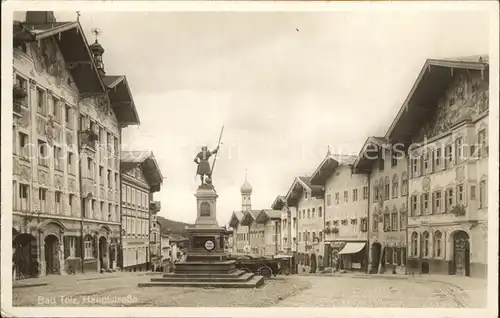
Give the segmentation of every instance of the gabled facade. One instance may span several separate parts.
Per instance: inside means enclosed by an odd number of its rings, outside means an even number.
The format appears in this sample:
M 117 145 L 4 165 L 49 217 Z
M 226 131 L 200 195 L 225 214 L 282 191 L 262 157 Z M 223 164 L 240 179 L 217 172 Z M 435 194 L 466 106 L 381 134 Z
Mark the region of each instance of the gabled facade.
M 96 63 L 97 56 L 88 44 L 79 22 L 57 22 L 52 12 L 28 12 L 24 22 L 14 21 L 14 27 L 13 148 L 14 171 L 13 178 L 13 244 L 15 248 L 14 260 L 17 278 L 21 278 L 68 272 L 95 271 L 107 271 L 116 268 L 120 234 L 119 183 L 117 176 L 119 172 L 120 129 L 125 126 L 121 119 L 123 114 L 135 109 L 135 105 L 117 106 L 104 82 L 104 68 Z M 139 120 L 135 117 L 126 124 L 135 124 Z M 82 114 L 88 121 L 78 120 Z M 102 139 L 101 135 L 108 135 L 109 139 Z
M 255 220 L 257 224 L 262 224 L 264 228 L 264 238 L 263 242 L 261 246 L 259 246 L 259 250 L 263 250 L 263 255 L 268 256 L 277 255 L 280 250 L 281 224 L 281 211 L 277 210 L 273 210 L 265 209 L 260 212 Z
M 326 265 L 347 270 L 366 270 L 367 262 L 367 249 L 368 197 L 368 176 L 364 174 L 354 174 L 352 165 L 356 157 L 350 156 L 340 156 L 328 154 L 311 177 L 311 183 L 325 188 L 325 227 L 324 232 Z
M 123 252 L 122 269 L 129 270 L 146 269 L 151 260 L 151 232 L 156 226 L 156 215 L 160 209 L 160 202 L 153 200 L 153 193 L 160 191 L 163 178 L 161 172 L 152 152 L 148 151 L 122 151 L 121 158 L 122 210 L 122 240 Z
M 280 251 L 283 253 L 288 254 L 296 252 L 297 244 L 297 215 L 295 207 L 289 207 L 286 203 L 286 196 L 277 196 L 271 207 L 274 210 L 280 210 L 281 212 L 280 247 Z
M 297 259 L 300 264 L 313 267 L 323 264 L 324 250 L 324 239 L 323 235 L 324 223 L 324 191 L 321 186 L 311 185 L 309 177 L 296 177 L 293 182 L 286 196 L 286 203 L 288 207 L 294 207 L 297 211 L 297 233 L 296 248 L 298 255 Z
M 372 274 L 394 269 L 398 273 L 406 273 L 406 230 L 408 187 L 408 161 L 404 151 L 398 149 L 396 144 L 391 144 L 383 137 L 368 137 L 354 164 L 354 171 L 360 175 L 368 175 L 370 182 L 368 190 L 367 202 L 369 210 L 367 226 L 369 233 L 369 270 Z
M 409 159 L 409 197 L 408 238 L 409 244 L 408 255 L 410 266 L 415 267 L 425 273 L 445 273 L 466 276 L 485 277 L 487 272 L 488 166 L 488 133 L 489 69 L 488 58 L 483 56 L 459 59 L 439 60 L 427 60 L 407 99 L 387 133 L 386 138 L 391 141 L 414 146 L 408 151 Z
M 247 210 L 243 215 L 242 219 L 240 223 L 242 226 L 246 226 L 248 229 L 247 245 L 244 248 L 244 253 L 247 254 L 261 256 L 265 255 L 265 224 L 257 222 L 257 218 L 261 211 L 262 210 Z
M 244 249 L 248 244 L 248 227 L 241 224 L 242 219 L 244 214 L 240 211 L 233 211 L 231 218 L 229 222 L 229 226 L 233 229 L 232 240 L 232 254 L 244 254 Z

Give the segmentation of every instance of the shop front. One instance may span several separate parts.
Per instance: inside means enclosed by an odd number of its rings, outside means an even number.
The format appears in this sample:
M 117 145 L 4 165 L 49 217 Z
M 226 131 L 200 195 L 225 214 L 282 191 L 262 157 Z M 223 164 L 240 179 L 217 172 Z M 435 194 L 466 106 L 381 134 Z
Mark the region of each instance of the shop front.
M 367 262 L 366 259 L 366 241 L 358 241 L 354 242 L 350 241 L 346 242 L 342 249 L 338 252 L 340 263 L 340 269 L 352 271 L 366 271 Z

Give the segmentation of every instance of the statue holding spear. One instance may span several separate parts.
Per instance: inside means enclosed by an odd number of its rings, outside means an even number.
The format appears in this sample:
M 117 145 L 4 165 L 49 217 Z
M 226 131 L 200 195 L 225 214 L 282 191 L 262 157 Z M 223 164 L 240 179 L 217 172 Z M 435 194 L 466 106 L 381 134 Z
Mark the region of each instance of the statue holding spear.
M 222 127 L 219 138 L 218 144 L 215 150 L 209 151 L 206 145 L 202 146 L 202 150 L 198 153 L 194 159 L 194 162 L 198 165 L 197 169 L 197 173 L 200 177 L 201 182 L 201 186 L 211 184 L 211 179 L 217 156 L 214 157 L 214 161 L 211 168 L 208 161 L 210 157 L 218 152 L 221 143 L 221 139 L 224 128 L 224 125 Z

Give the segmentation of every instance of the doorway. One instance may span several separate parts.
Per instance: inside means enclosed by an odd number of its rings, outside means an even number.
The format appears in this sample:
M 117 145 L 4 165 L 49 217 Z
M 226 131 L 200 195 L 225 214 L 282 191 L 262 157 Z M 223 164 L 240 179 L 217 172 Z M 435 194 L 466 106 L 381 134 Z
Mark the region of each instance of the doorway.
M 454 234 L 453 239 L 453 245 L 454 247 L 453 252 L 454 270 L 454 274 L 458 276 L 470 276 L 470 250 L 469 235 L 464 231 L 459 231 Z
M 106 237 L 102 236 L 99 239 L 99 260 L 100 268 L 101 272 L 106 270 L 108 269 L 108 265 L 107 261 L 108 259 L 108 246 Z
M 60 274 L 59 270 L 60 266 L 59 261 L 59 242 L 58 238 L 54 235 L 47 235 L 45 239 L 44 245 L 45 253 L 46 271 L 46 275 L 55 274 Z
M 381 244 L 377 242 L 376 242 L 374 243 L 373 243 L 371 248 L 372 260 L 371 265 L 372 263 L 371 272 L 372 273 L 378 273 L 378 268 L 381 261 L 381 253 L 382 251 Z
M 13 263 L 15 274 L 15 279 L 22 279 L 36 277 L 38 276 L 38 264 L 37 260 L 38 254 L 37 246 L 35 237 L 29 234 L 24 233 L 18 235 L 14 237 L 13 242 Z

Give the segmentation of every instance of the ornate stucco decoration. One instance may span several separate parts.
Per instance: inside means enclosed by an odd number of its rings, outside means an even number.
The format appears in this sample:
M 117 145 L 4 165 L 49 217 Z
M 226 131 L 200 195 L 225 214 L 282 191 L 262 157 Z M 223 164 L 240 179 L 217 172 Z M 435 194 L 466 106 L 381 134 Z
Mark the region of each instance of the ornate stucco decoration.
M 464 167 L 462 166 L 460 166 L 455 169 L 455 179 L 458 183 L 459 182 L 463 181 L 465 177 L 464 172 Z
M 30 120 L 30 113 L 29 109 L 25 108 L 21 108 L 21 116 L 17 118 L 17 123 L 20 127 L 25 128 L 29 126 Z
M 18 175 L 20 170 L 20 164 L 18 159 L 14 157 L 13 160 L 13 173 L 14 175 Z
M 58 175 L 56 174 L 54 178 L 54 185 L 56 189 L 61 190 L 63 189 L 63 183 L 64 185 L 63 178 L 61 175 Z
M 76 181 L 73 179 L 69 179 L 68 182 L 68 187 L 70 191 L 75 192 L 76 192 Z
M 45 133 L 47 140 L 48 144 L 52 146 L 53 142 L 55 135 L 54 126 L 54 121 L 52 116 L 49 116 L 49 118 L 46 122 L 45 127 Z
M 104 198 L 105 196 L 105 190 L 103 186 L 100 186 L 99 191 L 99 196 L 100 198 Z
M 427 192 L 430 191 L 431 185 L 431 181 L 429 177 L 427 176 L 423 178 L 422 183 L 422 190 L 423 192 Z
M 26 181 L 31 181 L 31 167 L 23 164 L 21 164 L 20 167 L 20 171 L 19 176 L 20 174 L 20 179 Z
M 73 146 L 73 133 L 69 131 L 67 131 L 66 134 L 66 143 L 71 146 Z
M 42 170 L 39 170 L 38 173 L 38 183 L 42 185 L 47 186 L 49 185 L 48 175 L 46 171 Z

